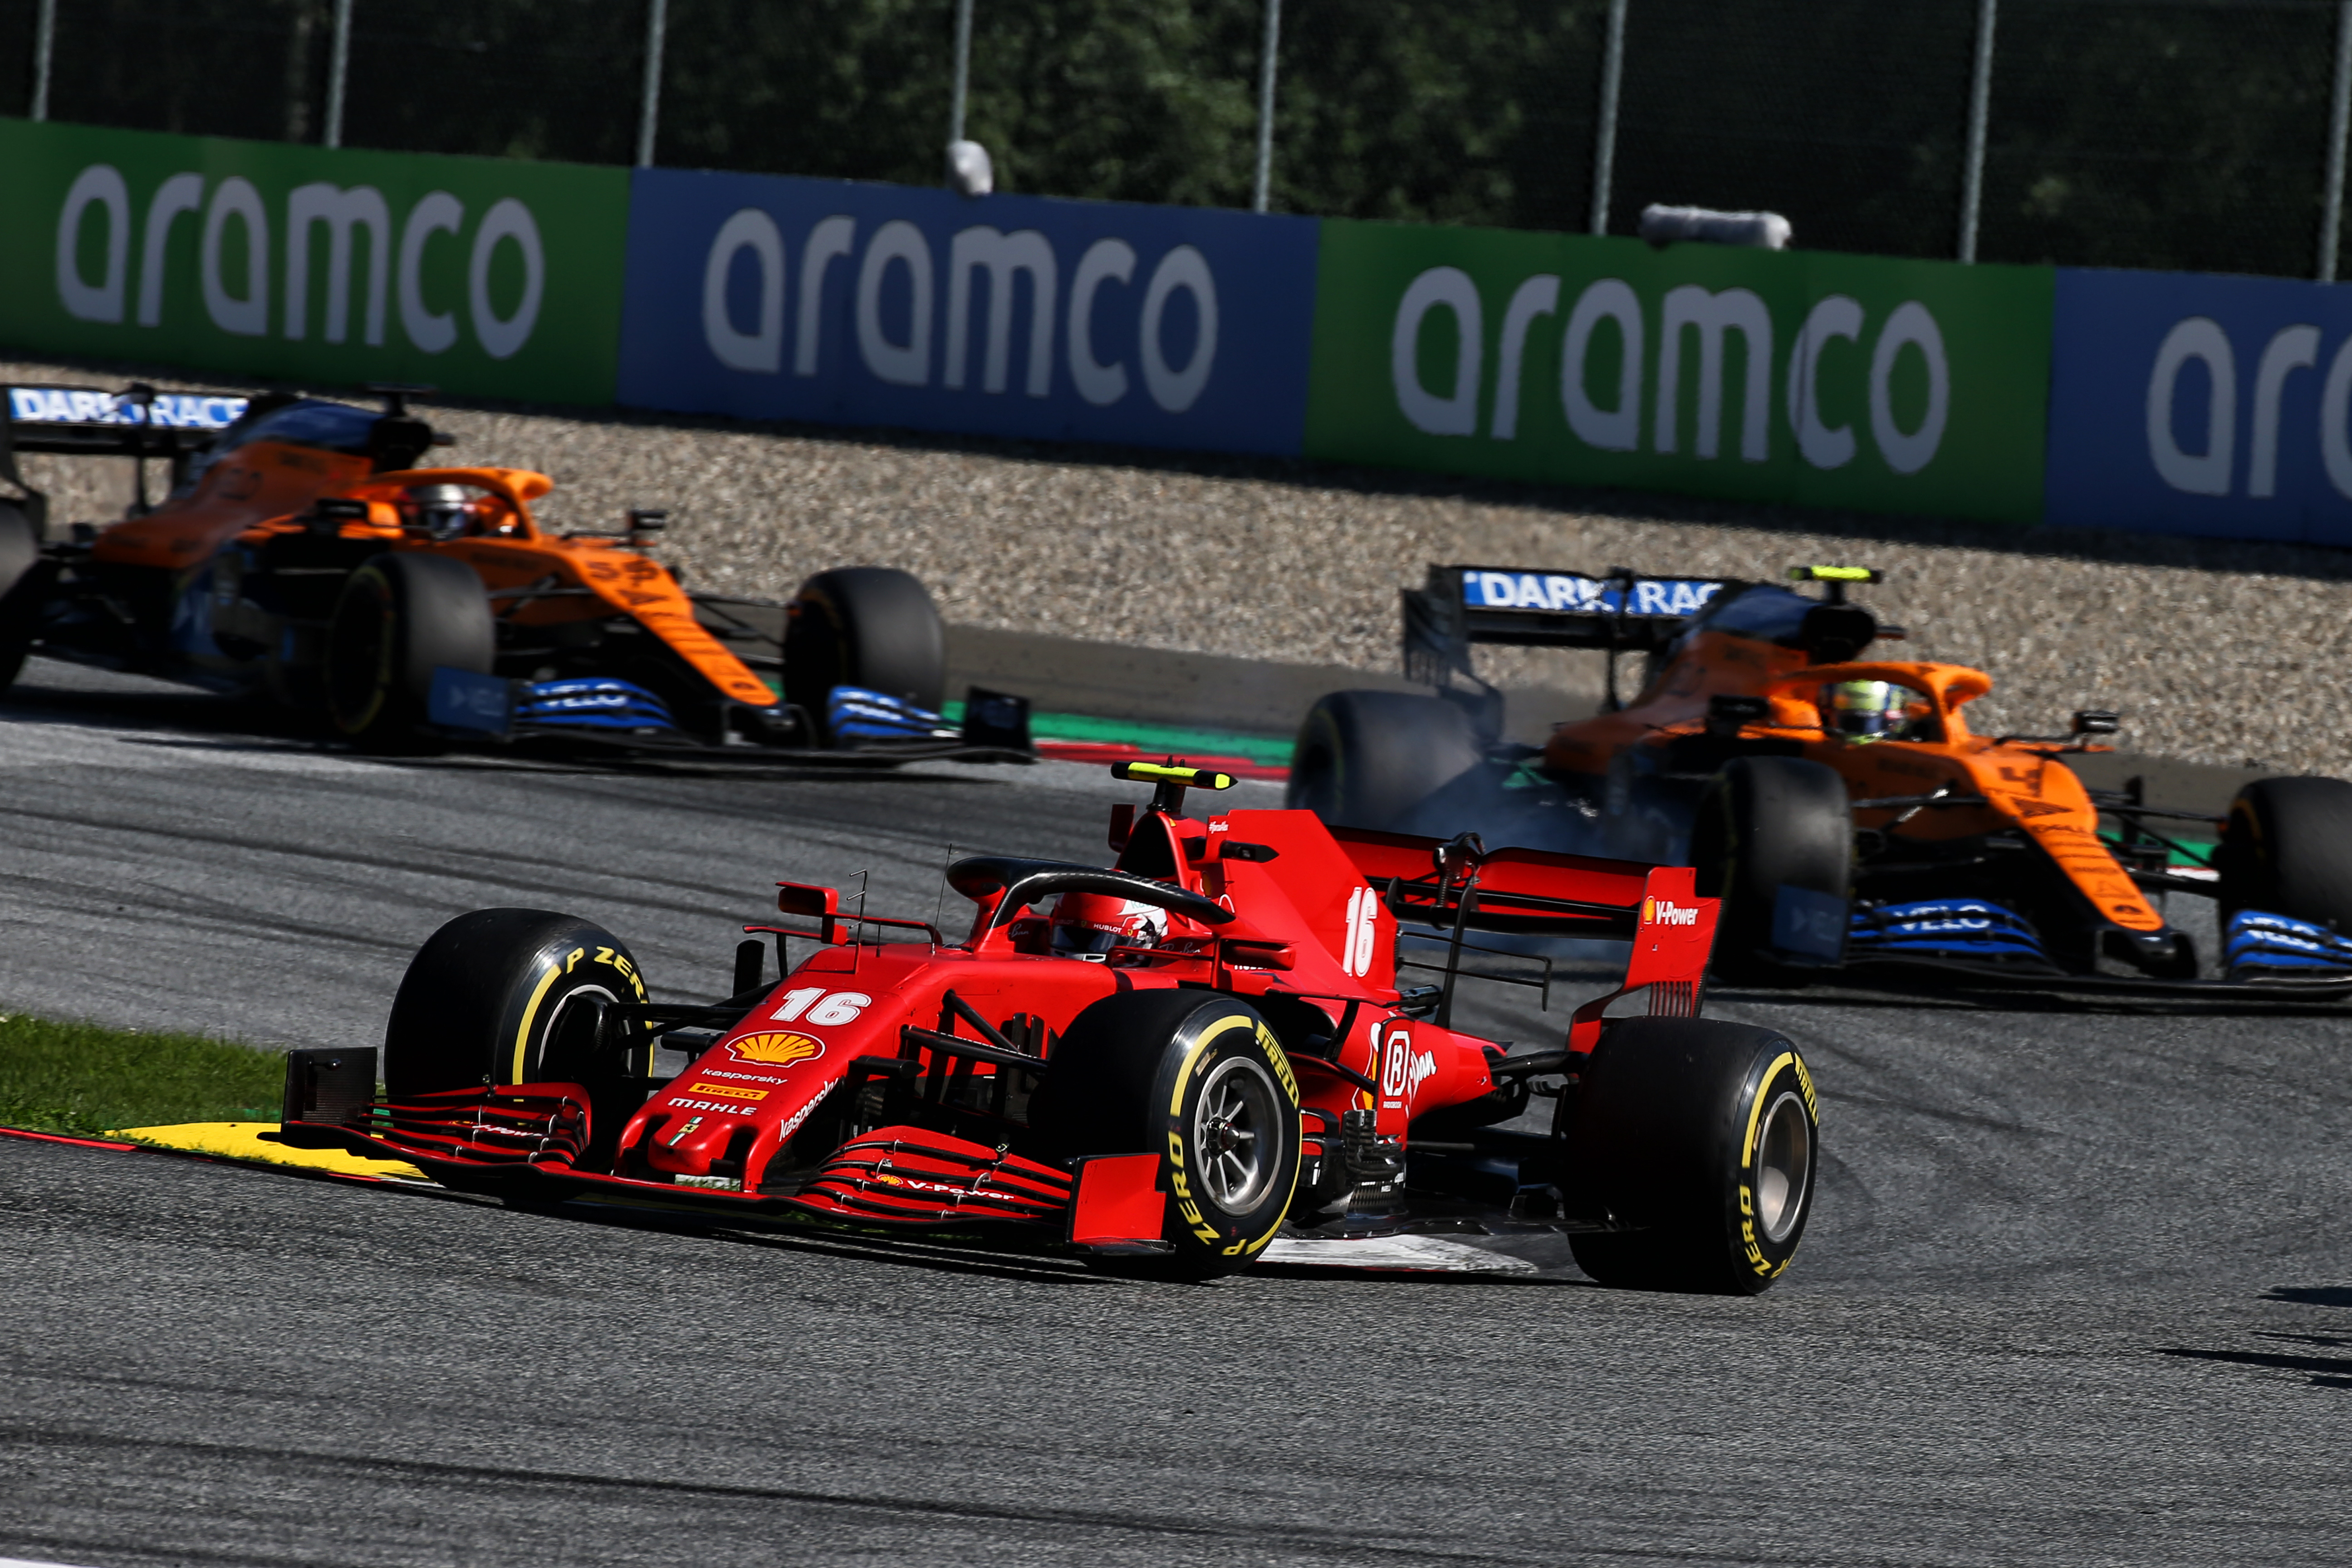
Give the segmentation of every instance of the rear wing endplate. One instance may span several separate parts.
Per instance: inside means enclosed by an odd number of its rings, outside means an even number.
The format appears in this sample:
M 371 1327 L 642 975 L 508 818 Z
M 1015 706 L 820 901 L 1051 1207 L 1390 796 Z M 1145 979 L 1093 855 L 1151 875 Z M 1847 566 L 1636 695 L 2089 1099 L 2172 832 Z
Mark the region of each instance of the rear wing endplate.
M 23 479 L 16 459 L 20 453 L 169 459 L 175 486 L 183 478 L 186 460 L 244 414 L 250 399 L 239 395 L 161 393 L 141 383 L 115 393 L 89 387 L 42 384 L 15 384 L 0 387 L 0 476 L 22 492 L 37 530 L 45 531 L 46 498 Z

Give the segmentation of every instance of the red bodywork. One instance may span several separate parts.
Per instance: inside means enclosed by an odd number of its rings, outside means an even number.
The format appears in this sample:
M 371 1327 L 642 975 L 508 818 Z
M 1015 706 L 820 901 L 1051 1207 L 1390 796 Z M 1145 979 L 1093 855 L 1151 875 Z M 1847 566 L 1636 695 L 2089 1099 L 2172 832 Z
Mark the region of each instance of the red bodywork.
M 1122 868 L 1212 900 L 1233 917 L 1214 925 L 1171 912 L 1158 945 L 1091 962 L 1049 951 L 1045 921 L 1001 887 L 981 895 L 969 934 L 950 943 L 918 923 L 839 916 L 833 889 L 785 884 L 780 905 L 812 921 L 788 931 L 815 947 L 679 1076 L 646 1098 L 641 1079 L 609 1144 L 593 1123 L 613 1091 L 579 1084 L 503 1085 L 375 1106 L 349 1144 L 414 1159 L 436 1176 L 467 1186 L 504 1178 L 928 1226 L 991 1219 L 1042 1224 L 1083 1245 L 1107 1247 L 1159 1236 L 1169 1196 L 1150 1184 L 1153 1155 L 1057 1162 L 1024 1156 L 1022 1110 L 1060 1035 L 1087 1005 L 1118 990 L 1192 985 L 1255 1000 L 1282 1039 L 1311 1155 L 1336 1135 L 1343 1111 L 1371 1109 L 1381 1136 L 1406 1142 L 1416 1119 L 1494 1094 L 1500 1047 L 1432 1022 L 1395 985 L 1399 910 L 1450 923 L 1470 890 L 1475 928 L 1632 941 L 1624 985 L 1575 1009 L 1565 1044 L 1575 1054 L 1593 1048 L 1609 1003 L 1646 988 L 1651 1014 L 1696 1016 L 1715 925 L 1717 902 L 1693 896 L 1693 871 L 1511 849 L 1440 872 L 1435 840 L 1326 826 L 1309 811 L 1238 810 L 1203 821 L 1120 807 L 1112 829 Z M 877 1127 L 861 1110 L 896 1098 L 913 1111 Z

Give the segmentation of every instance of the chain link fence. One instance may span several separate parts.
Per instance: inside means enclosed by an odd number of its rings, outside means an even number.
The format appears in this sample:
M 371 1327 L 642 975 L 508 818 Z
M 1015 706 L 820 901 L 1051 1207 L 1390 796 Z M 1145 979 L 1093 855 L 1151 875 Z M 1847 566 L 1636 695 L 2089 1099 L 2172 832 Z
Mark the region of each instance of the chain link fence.
M 991 150 L 1000 191 L 1190 205 L 1252 205 L 1260 135 L 1271 142 L 1265 205 L 1319 216 L 1626 233 L 1649 202 L 1781 212 L 1803 247 L 1910 257 L 1976 259 L 2336 277 L 2351 0 L 961 0 L 972 8 L 965 131 Z M 957 83 L 956 0 L 0 0 L 0 49 L 22 52 L 23 68 L 0 73 L 0 112 L 106 125 L 386 149 L 939 183 Z M 1279 6 L 1270 124 L 1260 114 L 1269 5 Z

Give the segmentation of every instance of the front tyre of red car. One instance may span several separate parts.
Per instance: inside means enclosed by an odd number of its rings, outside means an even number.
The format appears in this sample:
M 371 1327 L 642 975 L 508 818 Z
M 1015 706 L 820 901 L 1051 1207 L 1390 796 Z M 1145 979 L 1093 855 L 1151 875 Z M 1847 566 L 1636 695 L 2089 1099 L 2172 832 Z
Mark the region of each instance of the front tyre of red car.
M 646 984 L 625 943 L 593 923 L 559 913 L 520 909 L 488 909 L 459 915 L 443 925 L 416 952 L 395 994 L 384 1041 L 383 1069 L 386 1090 L 393 1099 L 498 1083 L 592 1080 L 607 1066 L 593 1059 L 600 1005 L 645 1001 Z
M 438 749 L 425 725 L 435 670 L 445 666 L 478 674 L 492 672 L 497 631 L 487 593 L 479 577 L 464 561 L 418 552 L 381 554 L 364 563 L 345 584 L 330 626 L 324 661 L 328 719 L 336 731 L 364 751 L 414 753 Z
M 1707 1019 L 1633 1018 L 1612 1022 L 1563 1108 L 1571 1215 L 1625 1228 L 1570 1236 L 1578 1267 L 1603 1286 L 1751 1296 L 1769 1288 L 1796 1257 L 1814 1200 L 1819 1160 L 1818 1098 L 1803 1058 L 1787 1038 L 1769 1029 Z
M 1050 1069 L 1030 1108 L 1031 1127 L 1043 1152 L 1061 1159 L 1093 1154 L 1156 1153 L 1160 1161 L 1160 1186 L 1167 1194 L 1164 1255 L 1116 1260 L 1118 1271 L 1202 1280 L 1244 1269 L 1271 1243 L 1289 1211 L 1303 1162 L 1298 1087 L 1276 1037 L 1254 1009 L 1234 998 L 1188 989 L 1122 993 L 1089 1005 L 1053 1048 Z

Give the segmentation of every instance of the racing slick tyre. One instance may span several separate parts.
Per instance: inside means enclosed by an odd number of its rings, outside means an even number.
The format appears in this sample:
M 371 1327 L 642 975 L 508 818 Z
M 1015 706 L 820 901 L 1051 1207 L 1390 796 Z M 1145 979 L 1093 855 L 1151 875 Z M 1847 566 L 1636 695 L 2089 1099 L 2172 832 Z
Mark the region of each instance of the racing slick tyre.
M 1817 1102 L 1810 1073 L 1793 1044 L 1769 1029 L 1714 1020 L 1643 1017 L 1611 1022 L 1562 1114 L 1567 1120 L 1570 1212 L 1640 1228 L 1570 1235 L 1578 1267 L 1603 1286 L 1738 1295 L 1761 1293 L 1783 1272 L 1799 1247 L 1813 1198 L 1818 1149 Z
M 1853 849 L 1852 814 L 1843 783 L 1833 768 L 1795 757 L 1734 757 L 1706 787 L 1692 826 L 1691 849 L 1697 893 L 1723 900 L 1713 949 L 1712 972 L 1729 984 L 1802 986 L 1814 972 L 1780 960 L 1773 957 L 1775 907 L 1781 886 L 1832 896 L 1842 901 L 1849 898 Z M 1844 933 L 1823 933 L 1824 959 L 1832 962 Z
M 15 681 L 31 648 L 39 624 L 40 598 L 54 570 L 42 568 L 38 537 L 26 512 L 16 503 L 0 499 L 0 692 L 5 692 Z
M 633 956 L 620 940 L 591 922 L 548 911 L 502 908 L 472 911 L 447 921 L 416 952 L 395 994 L 385 1035 L 383 1074 L 391 1099 L 496 1083 L 593 1081 L 606 1066 L 593 1059 L 598 1004 L 645 1001 L 646 990 Z
M 1046 1153 L 1062 1158 L 1096 1154 L 1158 1153 L 1161 1163 L 1160 1186 L 1170 1194 L 1163 1238 L 1172 1250 L 1151 1258 L 1102 1260 L 1121 1271 L 1201 1280 L 1244 1268 L 1271 1242 L 1286 1216 L 1300 1174 L 1302 1137 L 1297 1083 L 1272 1031 L 1252 1007 L 1233 997 L 1190 988 L 1121 993 L 1084 1008 L 1053 1048 L 1049 1070 L 1029 1109 L 1032 1131 Z
M 2242 787 L 2232 801 L 2212 863 L 2219 875 L 2218 892 L 2222 930 L 2238 910 L 2257 910 L 2333 928 L 2352 936 L 2352 783 L 2328 777 L 2301 776 L 2263 779 Z
M 471 565 L 453 558 L 417 552 L 379 554 L 358 567 L 342 589 L 331 623 L 324 658 L 328 717 L 335 731 L 367 752 L 415 752 L 438 749 L 424 730 L 435 670 L 445 666 L 477 674 L 491 674 L 495 654 L 495 624 L 486 589 Z
M 1481 763 L 1484 753 L 1469 717 L 1457 705 L 1432 696 L 1372 690 L 1348 690 L 1327 695 L 1316 702 L 1302 723 L 1295 745 L 1286 805 L 1312 811 L 1328 824 L 1388 831 L 1405 819 L 1421 802 Z
M 803 582 L 789 607 L 783 650 L 784 700 L 801 709 L 821 733 L 825 730 L 828 695 L 836 685 L 850 685 L 877 691 L 934 711 L 940 708 L 945 686 L 945 633 L 932 599 L 919 579 L 903 571 L 877 567 L 849 567 L 823 572 Z

